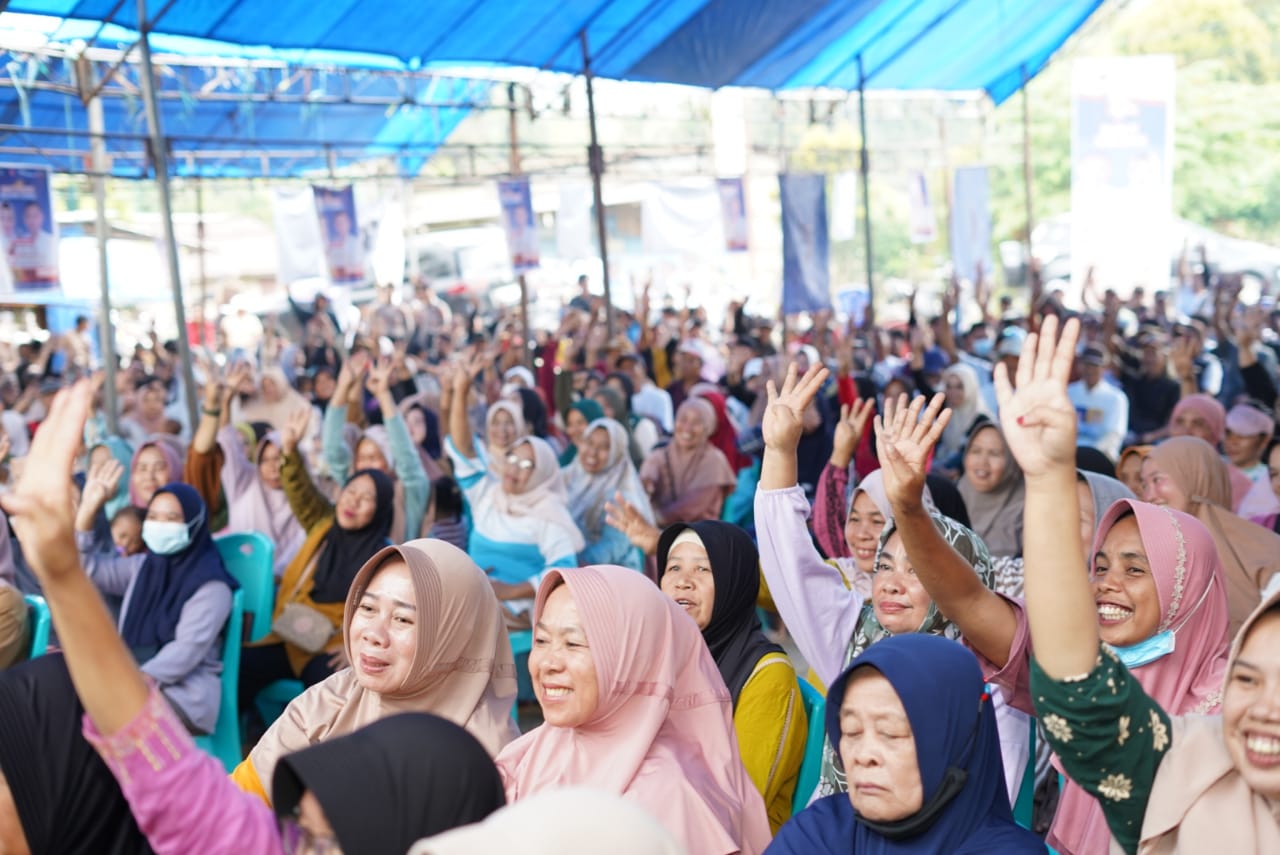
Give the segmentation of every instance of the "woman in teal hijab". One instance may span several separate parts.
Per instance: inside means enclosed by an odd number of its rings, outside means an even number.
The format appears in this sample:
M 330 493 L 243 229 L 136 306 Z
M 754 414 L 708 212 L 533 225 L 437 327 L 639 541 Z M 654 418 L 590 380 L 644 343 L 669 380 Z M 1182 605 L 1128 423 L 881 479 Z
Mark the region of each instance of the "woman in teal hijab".
M 583 399 L 573 403 L 563 413 L 566 434 L 571 442 L 559 458 L 559 463 L 562 468 L 567 466 L 576 458 L 578 451 L 578 444 L 582 439 L 588 425 L 605 415 L 602 406 L 592 399 Z

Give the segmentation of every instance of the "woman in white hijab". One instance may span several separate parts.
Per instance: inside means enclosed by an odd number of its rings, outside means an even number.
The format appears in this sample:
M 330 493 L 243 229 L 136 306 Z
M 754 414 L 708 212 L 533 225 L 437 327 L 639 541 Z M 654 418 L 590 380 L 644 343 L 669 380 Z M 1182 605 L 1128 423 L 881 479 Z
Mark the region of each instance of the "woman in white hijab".
M 632 544 L 625 533 L 607 523 L 605 505 L 620 495 L 641 514 L 651 526 L 655 522 L 648 496 L 628 453 L 628 435 L 621 423 L 609 418 L 600 418 L 591 422 L 584 431 L 578 454 L 563 471 L 568 493 L 568 507 L 587 544 L 577 555 L 580 565 L 611 564 L 626 566 L 641 572 L 644 568 L 644 554 Z

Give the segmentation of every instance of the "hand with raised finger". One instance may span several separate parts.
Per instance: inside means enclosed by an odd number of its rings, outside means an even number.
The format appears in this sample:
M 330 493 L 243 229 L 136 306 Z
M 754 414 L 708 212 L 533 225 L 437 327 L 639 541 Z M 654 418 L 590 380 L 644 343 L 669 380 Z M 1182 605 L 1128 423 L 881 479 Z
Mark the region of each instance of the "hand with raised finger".
M 846 467 L 853 458 L 875 406 L 874 399 L 855 399 L 852 405 L 841 405 L 840 419 L 836 423 L 833 441 L 833 449 L 830 462 L 839 467 Z
M 907 513 L 923 507 L 923 495 L 932 451 L 951 417 L 951 409 L 943 409 L 944 395 L 938 392 L 927 404 L 923 395 L 908 402 L 906 395 L 900 395 L 897 401 L 885 400 L 885 413 L 875 418 L 877 449 L 885 491 L 893 507 Z
M 1007 371 L 1002 364 L 996 366 L 995 381 L 1001 424 L 1005 441 L 1026 477 L 1032 479 L 1066 468 L 1074 470 L 1076 457 L 1077 413 L 1067 393 L 1080 326 L 1077 319 L 1068 320 L 1060 334 L 1056 315 L 1046 318 L 1039 334 L 1030 333 L 1024 342 L 1016 373 L 1016 390 L 1010 383 Z
M 381 358 L 376 364 L 371 366 L 366 379 L 366 389 L 377 398 L 390 393 L 390 382 L 391 374 L 394 364 L 390 358 Z
M 778 390 L 772 378 L 766 383 L 767 404 L 762 423 L 762 434 L 767 448 L 783 451 L 794 452 L 803 433 L 805 411 L 815 399 L 829 373 L 828 369 L 820 365 L 813 365 L 799 378 L 795 362 L 789 364 L 781 390 Z
M 0 506 L 7 514 L 23 546 L 24 557 L 43 585 L 63 575 L 81 571 L 78 552 L 75 548 L 75 507 L 72 476 L 74 463 L 82 445 L 83 430 L 92 406 L 93 390 L 89 381 L 82 381 L 58 392 L 41 427 L 30 443 L 29 457 L 40 464 L 25 466 L 12 491 L 0 497 Z
M 621 493 L 616 493 L 612 503 L 606 503 L 606 523 L 624 534 L 632 544 L 648 555 L 656 552 L 660 530 L 649 522 L 632 504 L 625 500 Z
M 310 408 L 298 407 L 289 413 L 284 424 L 281 429 L 281 450 L 285 457 L 293 453 L 307 432 L 312 414 Z

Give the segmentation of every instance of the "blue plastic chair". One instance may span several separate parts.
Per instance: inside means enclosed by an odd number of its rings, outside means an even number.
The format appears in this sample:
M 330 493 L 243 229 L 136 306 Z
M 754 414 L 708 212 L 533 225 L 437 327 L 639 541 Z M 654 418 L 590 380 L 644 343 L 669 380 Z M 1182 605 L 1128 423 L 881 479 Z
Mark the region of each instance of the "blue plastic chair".
M 215 537 L 214 541 L 227 570 L 239 583 L 244 596 L 244 642 L 258 641 L 270 633 L 275 600 L 274 559 L 274 544 L 269 538 L 259 532 L 244 532 Z
M 532 682 L 528 668 L 528 658 L 532 645 L 532 630 L 527 630 L 509 631 L 509 636 L 517 672 L 517 697 L 513 704 L 512 716 L 518 723 L 518 709 L 520 701 L 533 698 Z
M 197 736 L 194 741 L 199 748 L 216 757 L 230 773 L 242 761 L 241 733 L 239 719 L 238 698 L 241 640 L 243 630 L 244 600 L 244 590 L 237 590 L 233 593 L 231 610 L 225 628 L 222 656 L 223 668 L 220 679 L 220 698 L 219 713 L 213 733 L 206 736 Z
M 1029 743 L 1030 752 L 1016 802 L 1013 807 L 1013 817 L 1016 823 L 1024 828 L 1031 829 L 1034 811 L 1034 798 L 1036 786 L 1036 719 L 1031 720 Z
M 281 679 L 270 684 L 258 693 L 254 701 L 255 707 L 265 726 L 269 727 L 283 712 L 290 702 L 305 690 L 305 685 L 298 679 Z
M 825 725 L 825 698 L 811 685 L 801 678 L 798 683 L 808 724 L 808 730 L 804 755 L 798 775 L 796 789 L 793 797 L 792 812 L 796 814 L 805 809 L 818 785 L 821 772 L 823 750 L 826 742 Z
M 29 609 L 32 633 L 32 637 L 29 657 L 34 658 L 47 653 L 51 622 L 50 613 L 46 601 L 41 597 L 33 595 L 25 595 L 24 599 Z

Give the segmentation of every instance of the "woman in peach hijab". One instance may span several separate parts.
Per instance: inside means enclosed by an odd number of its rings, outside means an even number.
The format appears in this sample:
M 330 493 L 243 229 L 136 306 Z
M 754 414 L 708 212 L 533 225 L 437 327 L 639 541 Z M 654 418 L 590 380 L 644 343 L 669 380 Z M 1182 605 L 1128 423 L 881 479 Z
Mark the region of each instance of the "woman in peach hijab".
M 575 569 L 551 569 L 542 581 L 536 598 L 530 672 L 545 723 L 508 746 L 496 759 L 511 803 L 557 787 L 585 786 L 624 796 L 660 821 L 690 852 L 701 855 L 760 854 L 769 843 L 770 832 L 764 804 L 743 767 L 733 730 L 731 697 L 695 623 L 648 579 L 622 567 L 604 565 Z
M 1192 514 L 1203 522 L 1213 537 L 1222 563 L 1230 617 L 1230 632 L 1234 634 L 1261 599 L 1261 592 L 1280 568 L 1280 536 L 1231 512 L 1231 486 L 1226 463 L 1208 443 L 1195 436 L 1171 438 L 1152 449 L 1142 466 L 1143 498 L 1147 501 Z
M 510 716 L 516 693 L 514 660 L 500 608 L 485 574 L 460 550 L 440 540 L 423 539 L 381 550 L 366 562 L 354 579 L 344 607 L 344 649 L 351 666 L 314 685 L 290 704 L 232 775 L 241 788 L 267 799 L 263 782 L 270 782 L 279 758 L 313 744 L 357 730 L 374 721 L 402 712 L 428 712 L 462 725 L 494 756 L 519 733 Z

